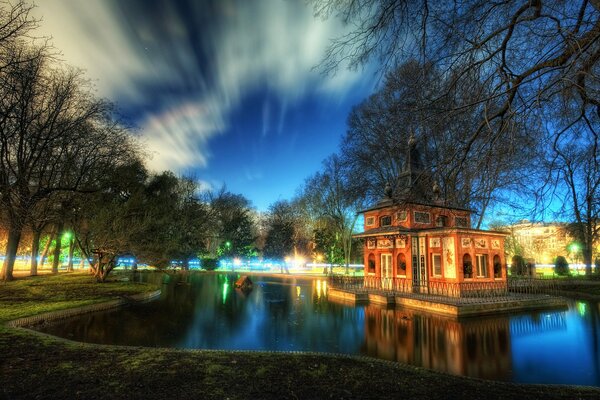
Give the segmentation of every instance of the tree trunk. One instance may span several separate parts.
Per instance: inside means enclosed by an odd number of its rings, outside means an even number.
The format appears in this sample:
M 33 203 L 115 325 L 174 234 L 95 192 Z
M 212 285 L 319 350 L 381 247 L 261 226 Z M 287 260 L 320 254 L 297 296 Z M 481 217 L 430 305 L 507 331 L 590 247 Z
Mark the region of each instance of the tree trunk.
M 9 229 L 8 239 L 5 253 L 5 257 L 0 278 L 5 281 L 9 281 L 13 280 L 13 273 L 14 265 L 16 260 L 16 256 L 21 236 L 22 230 L 20 224 L 12 222 Z
M 40 266 L 43 267 L 48 254 L 51 243 L 54 237 L 54 236 L 52 233 L 50 236 L 49 234 L 48 240 L 41 254 L 40 259 Z
M 60 221 L 57 226 L 56 240 L 53 255 L 52 273 L 57 275 L 60 262 L 61 244 L 63 233 L 64 224 Z
M 71 237 L 69 244 L 68 259 L 67 271 L 69 272 L 73 272 L 73 257 L 75 246 L 75 242 L 74 237 Z
M 39 248 L 41 233 L 41 231 L 33 230 L 32 247 L 31 252 L 30 275 L 35 277 L 37 274 L 38 266 Z

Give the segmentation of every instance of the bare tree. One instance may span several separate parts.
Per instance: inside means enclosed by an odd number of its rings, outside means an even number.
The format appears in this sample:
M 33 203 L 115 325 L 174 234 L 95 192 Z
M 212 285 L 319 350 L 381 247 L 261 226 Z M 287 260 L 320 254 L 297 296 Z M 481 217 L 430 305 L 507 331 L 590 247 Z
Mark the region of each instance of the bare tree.
M 54 193 L 75 191 L 86 192 L 97 190 L 98 174 L 127 157 L 132 148 L 129 136 L 113 119 L 111 105 L 93 98 L 91 85 L 83 79 L 81 72 L 56 64 L 43 48 L 39 48 L 23 43 L 17 50 L 20 61 L 4 68 L 0 74 L 0 201 L 7 216 L 9 234 L 2 274 L 3 279 L 11 279 L 16 253 L 22 230 L 36 204 Z
M 373 202 L 380 199 L 386 184 L 403 185 L 398 179 L 404 169 L 410 136 L 414 137 L 423 162 L 424 172 L 431 174 L 440 189 L 441 196 L 447 205 L 471 208 L 479 214 L 476 227 L 481 225 L 487 209 L 499 200 L 503 190 L 520 191 L 527 176 L 528 163 L 537 135 L 537 130 L 527 129 L 515 119 L 510 127 L 509 135 L 499 137 L 483 136 L 467 146 L 464 135 L 474 124 L 482 111 L 477 107 L 462 107 L 486 89 L 475 80 L 460 88 L 448 88 L 452 83 L 452 77 L 446 76 L 430 64 L 424 65 L 410 60 L 387 74 L 380 90 L 351 111 L 348 121 L 348 130 L 342 145 L 341 158 L 351 173 L 353 183 L 361 187 L 361 191 Z M 466 151 L 468 155 L 466 162 L 462 163 L 462 154 Z M 430 104 L 429 108 L 420 107 L 425 103 Z
M 358 219 L 358 213 L 363 207 L 366 200 L 363 194 L 353 180 L 354 176 L 350 175 L 337 155 L 332 155 L 323 161 L 323 171 L 315 174 L 306 181 L 301 196 L 305 205 L 315 220 L 325 219 L 335 227 L 336 233 L 341 240 L 343 253 L 347 271 L 352 253 L 353 240 L 352 236 Z
M 356 0 L 349 2 L 334 0 L 313 0 L 315 13 L 322 17 L 336 16 L 344 21 L 349 29 L 347 33 L 332 41 L 322 65 L 323 71 L 334 72 L 340 67 L 356 68 L 374 61 L 379 63 L 381 71 L 391 71 L 400 63 L 413 58 L 435 65 L 450 81 L 439 97 L 450 91 L 470 86 L 474 76 L 483 89 L 467 101 L 458 104 L 451 110 L 458 111 L 468 107 L 479 111 L 472 127 L 462 132 L 461 148 L 453 167 L 457 175 L 464 164 L 470 161 L 478 143 L 494 144 L 500 142 L 517 147 L 521 142 L 512 138 L 515 122 L 528 127 L 539 127 L 552 122 L 551 114 L 558 100 L 567 93 L 573 100 L 576 109 L 562 125 L 569 126 L 593 120 L 593 115 L 600 113 L 600 104 L 598 72 L 600 56 L 600 0 L 542 0 L 506 1 L 471 0 L 456 2 L 437 0 Z M 435 110 L 436 98 L 421 102 L 421 108 Z M 435 119 L 435 111 L 429 114 Z

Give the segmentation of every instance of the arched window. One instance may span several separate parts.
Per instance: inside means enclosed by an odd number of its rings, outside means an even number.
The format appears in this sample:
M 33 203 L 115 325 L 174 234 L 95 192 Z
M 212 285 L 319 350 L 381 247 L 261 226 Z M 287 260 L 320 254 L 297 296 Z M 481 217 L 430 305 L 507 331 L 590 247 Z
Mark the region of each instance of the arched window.
M 469 253 L 463 255 L 463 269 L 464 277 L 467 278 L 472 278 L 473 276 L 473 272 L 472 259 Z
M 406 275 L 406 259 L 404 254 L 400 253 L 397 257 L 397 275 L 407 276 Z
M 375 262 L 375 255 L 372 253 L 370 253 L 368 257 L 368 272 L 376 273 L 375 272 L 376 265 Z
M 502 276 L 502 265 L 501 261 L 500 256 L 496 254 L 493 258 L 493 262 L 494 278 L 501 278 Z

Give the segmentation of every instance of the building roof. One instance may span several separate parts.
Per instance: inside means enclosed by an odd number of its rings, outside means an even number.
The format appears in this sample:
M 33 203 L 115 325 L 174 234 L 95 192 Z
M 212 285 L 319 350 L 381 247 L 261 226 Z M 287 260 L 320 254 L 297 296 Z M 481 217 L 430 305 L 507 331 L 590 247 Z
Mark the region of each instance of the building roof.
M 445 205 L 432 203 L 419 202 L 413 201 L 399 202 L 395 202 L 391 199 L 384 199 L 373 206 L 363 210 L 359 211 L 358 214 L 394 206 L 400 206 L 409 204 L 425 206 L 435 208 L 440 208 L 470 212 L 472 212 L 472 210 L 465 208 Z
M 413 231 L 409 229 L 399 226 L 385 226 L 387 227 L 382 227 L 370 229 L 360 233 L 353 235 L 354 238 L 361 238 L 368 237 L 390 235 L 407 234 Z
M 370 229 L 363 232 L 352 235 L 353 238 L 361 238 L 391 235 L 407 234 L 428 233 L 470 233 L 501 236 L 508 236 L 510 233 L 499 231 L 492 231 L 469 228 L 451 227 L 437 227 L 418 229 L 412 229 L 399 226 L 385 226 L 387 227 L 382 227 Z

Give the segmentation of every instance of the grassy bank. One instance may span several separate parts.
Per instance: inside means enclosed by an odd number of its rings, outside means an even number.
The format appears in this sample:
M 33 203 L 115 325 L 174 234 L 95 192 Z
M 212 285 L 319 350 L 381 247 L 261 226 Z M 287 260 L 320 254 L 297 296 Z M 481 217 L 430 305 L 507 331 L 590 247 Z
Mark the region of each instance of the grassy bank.
M 369 399 L 396 398 L 429 399 L 433 398 L 476 399 L 538 398 L 553 399 L 600 398 L 600 389 L 559 386 L 518 385 L 452 376 L 410 366 L 368 359 L 304 354 L 198 351 L 90 345 L 65 341 L 19 329 L 2 326 L 0 332 L 0 398 L 13 399 L 29 398 L 138 399 L 191 398 L 214 399 Z M 0 320 L 4 322 L 11 319 L 48 311 L 109 300 L 155 289 L 149 285 L 118 281 L 98 285 L 86 275 L 66 275 L 19 280 L 0 285 Z

